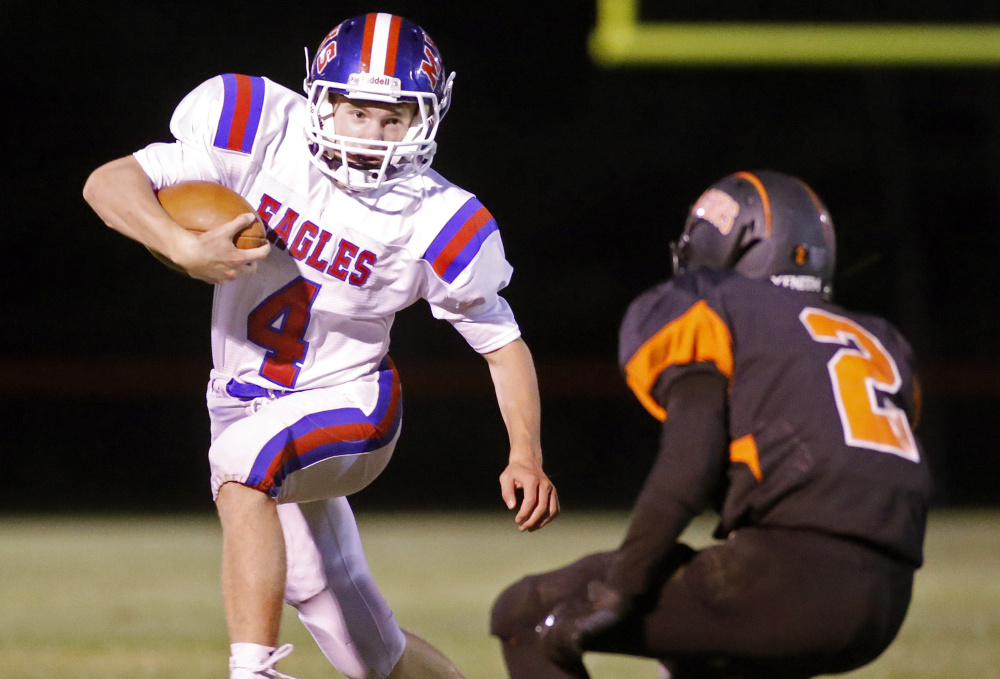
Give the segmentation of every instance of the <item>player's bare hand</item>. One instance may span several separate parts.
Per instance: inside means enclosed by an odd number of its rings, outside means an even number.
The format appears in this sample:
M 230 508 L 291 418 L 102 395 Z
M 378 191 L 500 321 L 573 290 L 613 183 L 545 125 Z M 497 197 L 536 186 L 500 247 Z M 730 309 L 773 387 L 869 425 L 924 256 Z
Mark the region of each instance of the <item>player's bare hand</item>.
M 512 461 L 500 476 L 501 494 L 509 510 L 518 507 L 517 490 L 521 491 L 521 501 L 515 519 L 520 531 L 534 531 L 543 527 L 558 515 L 560 510 L 557 490 L 542 469 L 540 463 Z
M 266 243 L 259 247 L 245 250 L 239 249 L 233 244 L 233 239 L 256 219 L 254 214 L 248 213 L 239 216 L 230 222 L 200 234 L 185 233 L 183 239 L 178 242 L 174 261 L 185 269 L 189 275 L 196 279 L 215 284 L 229 281 L 256 273 L 257 262 L 266 257 L 270 250 L 270 244 Z

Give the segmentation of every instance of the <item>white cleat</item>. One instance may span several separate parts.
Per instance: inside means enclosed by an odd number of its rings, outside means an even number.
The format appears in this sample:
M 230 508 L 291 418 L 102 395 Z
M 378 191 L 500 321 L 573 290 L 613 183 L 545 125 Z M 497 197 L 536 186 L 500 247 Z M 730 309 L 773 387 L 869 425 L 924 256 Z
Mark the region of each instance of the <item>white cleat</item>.
M 294 649 L 293 644 L 285 644 L 274 650 L 269 657 L 258 665 L 253 667 L 237 666 L 231 658 L 230 663 L 230 679 L 295 679 L 294 677 L 281 673 L 274 669 L 278 661 L 288 656 Z

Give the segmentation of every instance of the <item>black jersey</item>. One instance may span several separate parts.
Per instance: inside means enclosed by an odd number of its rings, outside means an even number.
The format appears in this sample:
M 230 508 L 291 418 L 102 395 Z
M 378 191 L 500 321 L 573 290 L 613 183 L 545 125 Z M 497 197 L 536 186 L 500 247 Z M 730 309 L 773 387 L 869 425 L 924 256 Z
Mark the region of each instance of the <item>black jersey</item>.
M 621 327 L 619 357 L 629 386 L 650 413 L 662 421 L 669 415 L 654 395 L 668 393 L 670 384 L 693 371 L 717 371 L 729 380 L 729 449 L 728 484 L 720 512 L 719 537 L 747 525 L 811 529 L 860 540 L 920 566 L 931 480 L 914 428 L 919 402 L 911 349 L 901 334 L 883 318 L 846 311 L 814 294 L 791 290 L 729 271 L 700 270 L 671 279 L 643 294 L 631 304 Z

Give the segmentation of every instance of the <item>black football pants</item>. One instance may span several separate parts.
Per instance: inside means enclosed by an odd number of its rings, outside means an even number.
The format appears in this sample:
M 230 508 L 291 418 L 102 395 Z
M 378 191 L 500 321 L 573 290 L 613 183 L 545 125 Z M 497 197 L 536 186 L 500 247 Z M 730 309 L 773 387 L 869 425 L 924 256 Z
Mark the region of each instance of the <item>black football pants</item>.
M 913 567 L 855 542 L 808 531 L 773 529 L 742 529 L 725 542 L 697 552 L 678 545 L 676 570 L 666 576 L 651 610 L 634 614 L 587 644 L 587 650 L 661 659 L 678 679 L 797 679 L 852 670 L 874 660 L 892 641 L 904 619 L 912 591 Z M 511 679 L 575 679 L 589 677 L 582 661 L 554 663 L 540 643 L 535 629 L 558 603 L 585 598 L 587 582 L 604 579 L 612 553 L 593 554 L 561 569 L 524 578 L 504 591 L 494 605 L 490 631 L 500 638 Z

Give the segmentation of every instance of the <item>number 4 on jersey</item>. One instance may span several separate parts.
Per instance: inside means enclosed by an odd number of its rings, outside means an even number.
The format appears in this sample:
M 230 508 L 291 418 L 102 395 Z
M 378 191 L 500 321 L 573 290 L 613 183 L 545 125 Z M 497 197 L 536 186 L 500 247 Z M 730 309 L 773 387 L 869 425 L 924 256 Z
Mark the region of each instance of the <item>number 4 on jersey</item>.
M 848 445 L 896 455 L 917 463 L 920 457 L 906 413 L 886 399 L 880 399 L 878 394 L 896 394 L 903 384 L 895 361 L 877 338 L 852 320 L 816 308 L 806 307 L 800 314 L 799 318 L 815 341 L 842 345 L 827 364 L 834 395 L 843 427 L 845 440 Z
M 247 336 L 250 341 L 265 349 L 267 353 L 260 369 L 260 375 L 279 385 L 290 388 L 294 387 L 303 361 L 308 349 L 308 343 L 304 341 L 305 332 L 308 325 L 312 306 L 321 286 L 302 278 L 297 278 L 259 304 L 249 315 L 247 323 Z

